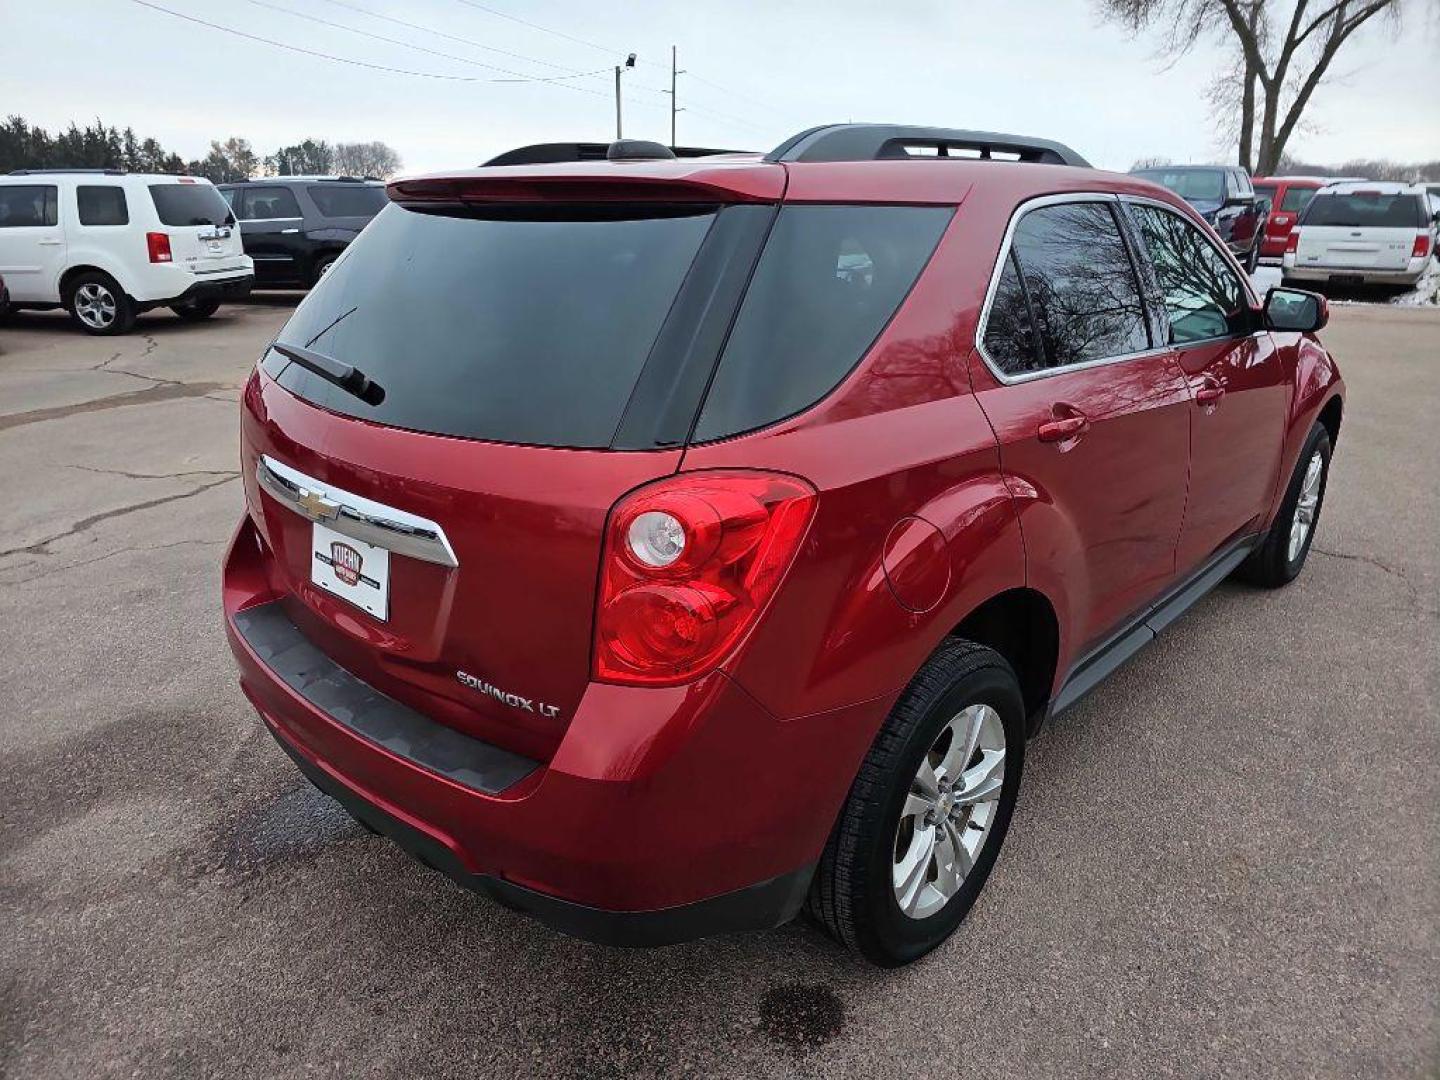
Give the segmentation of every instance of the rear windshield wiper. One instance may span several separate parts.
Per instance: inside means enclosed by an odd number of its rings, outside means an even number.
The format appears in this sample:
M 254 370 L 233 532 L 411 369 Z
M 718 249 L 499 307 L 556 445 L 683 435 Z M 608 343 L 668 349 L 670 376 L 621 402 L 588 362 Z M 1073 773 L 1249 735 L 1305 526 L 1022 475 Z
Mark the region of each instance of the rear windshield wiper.
M 310 349 L 276 342 L 271 346 L 286 358 L 371 405 L 378 405 L 383 401 L 385 393 L 382 387 L 355 367 Z

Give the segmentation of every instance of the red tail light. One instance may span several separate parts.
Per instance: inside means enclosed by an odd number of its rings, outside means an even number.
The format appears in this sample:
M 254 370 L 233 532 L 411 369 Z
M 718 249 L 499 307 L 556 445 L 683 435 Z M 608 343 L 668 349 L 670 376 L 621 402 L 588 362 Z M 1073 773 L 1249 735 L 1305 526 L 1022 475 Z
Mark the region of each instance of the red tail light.
M 147 232 L 146 237 L 149 259 L 150 263 L 168 263 L 172 261 L 172 255 L 169 234 L 162 232 Z
M 1411 258 L 1426 258 L 1430 253 L 1430 238 L 1428 233 L 1419 233 L 1415 238 L 1412 248 Z
M 1297 228 L 1290 232 L 1286 241 L 1285 252 L 1289 254 L 1297 253 L 1300 234 L 1300 230 Z
M 785 475 L 739 471 L 676 476 L 626 496 L 613 510 L 608 527 L 597 613 L 595 676 L 600 681 L 640 685 L 674 685 L 695 679 L 721 662 L 763 610 L 793 560 L 814 513 L 817 492 L 804 481 Z

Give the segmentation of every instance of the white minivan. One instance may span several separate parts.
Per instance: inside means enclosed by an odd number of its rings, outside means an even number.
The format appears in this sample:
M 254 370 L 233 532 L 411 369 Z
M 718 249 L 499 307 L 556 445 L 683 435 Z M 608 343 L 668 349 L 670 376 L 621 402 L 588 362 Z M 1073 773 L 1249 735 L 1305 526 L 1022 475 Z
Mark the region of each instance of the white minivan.
M 253 284 L 253 261 L 244 255 L 240 233 L 228 204 L 209 180 L 191 177 L 126 173 L 118 170 L 21 170 L 0 176 L 0 274 L 9 289 L 11 309 L 65 307 L 78 325 L 88 333 L 106 335 L 128 333 L 139 312 L 166 305 L 188 321 L 209 318 L 223 301 L 244 298 Z
M 1389 182 L 1361 181 L 1326 185 L 1314 195 L 1288 239 L 1282 265 L 1286 282 L 1322 282 L 1340 285 L 1381 284 L 1411 287 L 1424 275 L 1436 245 L 1436 216 L 1424 185 Z

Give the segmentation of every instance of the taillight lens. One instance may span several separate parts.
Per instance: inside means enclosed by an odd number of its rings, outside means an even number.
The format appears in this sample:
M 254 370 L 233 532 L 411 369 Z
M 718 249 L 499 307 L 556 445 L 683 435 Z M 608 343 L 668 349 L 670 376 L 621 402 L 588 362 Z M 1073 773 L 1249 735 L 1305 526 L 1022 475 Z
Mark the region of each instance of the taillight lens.
M 1285 252 L 1292 254 L 1297 252 L 1300 235 L 1300 230 L 1297 228 L 1291 231 L 1286 240 Z
M 1430 238 L 1428 233 L 1421 233 L 1416 236 L 1412 247 L 1411 258 L 1426 258 L 1430 253 Z
M 673 685 L 693 680 L 719 664 L 764 609 L 791 564 L 813 516 L 817 497 L 813 486 L 788 475 L 738 471 L 676 476 L 630 494 L 613 509 L 608 525 L 598 603 L 594 675 L 600 681 L 646 686 Z
M 146 237 L 149 260 L 152 263 L 168 263 L 172 261 L 172 255 L 169 234 L 162 232 L 147 232 Z

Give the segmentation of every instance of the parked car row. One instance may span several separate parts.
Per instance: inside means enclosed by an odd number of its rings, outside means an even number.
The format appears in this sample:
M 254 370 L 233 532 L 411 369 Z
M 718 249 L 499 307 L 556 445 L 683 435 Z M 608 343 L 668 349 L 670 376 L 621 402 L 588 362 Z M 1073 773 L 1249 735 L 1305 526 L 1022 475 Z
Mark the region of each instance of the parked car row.
M 1356 178 L 1264 177 L 1251 180 L 1245 169 L 1234 166 L 1168 166 L 1134 170 L 1134 174 L 1169 188 L 1196 208 L 1252 273 L 1262 258 L 1280 263 L 1286 282 L 1332 285 L 1392 285 L 1411 289 L 1420 279 L 1436 251 L 1437 223 L 1440 219 L 1440 185 L 1385 183 Z
M 346 177 L 294 177 L 216 186 L 204 178 L 132 173 L 116 170 L 20 170 L 0 177 L 0 277 L 7 291 L 0 294 L 0 310 L 65 308 L 79 328 L 96 335 L 126 334 L 141 312 L 165 306 L 189 321 L 209 318 L 223 301 L 243 299 L 255 284 L 313 286 L 386 202 L 383 183 Z

